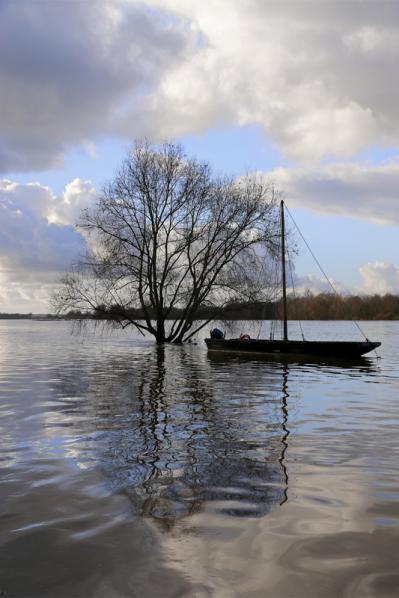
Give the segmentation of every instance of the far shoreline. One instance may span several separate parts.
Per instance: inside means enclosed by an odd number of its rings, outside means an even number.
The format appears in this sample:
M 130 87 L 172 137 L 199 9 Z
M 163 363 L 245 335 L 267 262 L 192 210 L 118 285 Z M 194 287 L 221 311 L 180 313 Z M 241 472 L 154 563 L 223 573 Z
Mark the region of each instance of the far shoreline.
M 291 296 L 287 298 L 288 319 L 292 321 L 392 321 L 399 320 L 399 295 L 392 294 L 378 295 L 348 295 L 344 296 L 331 293 L 313 294 L 309 292 L 300 296 Z M 253 301 L 245 303 L 231 303 L 222 307 L 204 306 L 199 308 L 196 315 L 196 320 L 207 320 L 217 322 L 275 320 L 281 319 L 281 301 Z M 63 314 L 41 313 L 0 313 L 0 320 L 25 320 L 44 321 L 48 320 L 59 321 L 71 320 L 120 321 L 127 319 L 141 320 L 145 318 L 142 310 L 132 308 L 121 312 L 117 305 L 106 309 L 102 306 L 91 312 L 83 312 L 75 309 Z M 182 315 L 182 311 L 176 308 L 171 311 L 167 320 L 178 320 Z M 156 320 L 156 314 L 148 307 L 147 314 L 151 319 Z

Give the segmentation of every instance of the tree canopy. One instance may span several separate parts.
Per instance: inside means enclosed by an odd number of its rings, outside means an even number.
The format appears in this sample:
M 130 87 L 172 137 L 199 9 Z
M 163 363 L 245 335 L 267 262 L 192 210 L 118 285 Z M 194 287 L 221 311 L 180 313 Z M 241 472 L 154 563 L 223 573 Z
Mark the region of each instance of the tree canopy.
M 264 299 L 268 281 L 267 258 L 277 250 L 278 236 L 276 194 L 272 185 L 254 177 L 246 176 L 239 178 L 216 176 L 208 163 L 187 158 L 181 146 L 169 142 L 157 147 L 143 141 L 135 145 L 112 180 L 107 184 L 93 207 L 84 211 L 77 226 L 86 235 L 88 250 L 62 279 L 61 287 L 54 300 L 57 311 L 61 313 L 72 309 L 89 310 L 113 314 L 113 321 L 123 326 L 132 325 L 142 332 L 152 334 L 158 342 L 182 342 L 194 336 L 208 321 L 195 321 L 198 308 L 206 306 L 214 318 L 222 307 L 233 301 Z M 144 319 L 136 319 L 131 315 L 139 307 Z M 180 315 L 171 320 L 177 307 Z

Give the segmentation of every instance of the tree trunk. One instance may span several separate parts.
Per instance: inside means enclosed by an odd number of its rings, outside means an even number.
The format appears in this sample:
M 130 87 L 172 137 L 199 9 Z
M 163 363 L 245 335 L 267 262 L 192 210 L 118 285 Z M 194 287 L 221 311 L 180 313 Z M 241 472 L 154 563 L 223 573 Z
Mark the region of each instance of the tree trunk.
M 157 328 L 155 337 L 157 343 L 164 343 L 166 338 L 165 335 L 165 322 L 163 314 L 158 313 L 157 318 Z

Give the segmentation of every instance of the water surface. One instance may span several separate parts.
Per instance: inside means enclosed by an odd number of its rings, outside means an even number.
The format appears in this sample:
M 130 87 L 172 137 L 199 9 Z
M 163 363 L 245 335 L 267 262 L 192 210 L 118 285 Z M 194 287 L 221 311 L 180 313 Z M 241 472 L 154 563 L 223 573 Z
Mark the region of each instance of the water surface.
M 221 596 L 282 596 L 399 596 L 399 378 L 399 358 L 396 350 L 399 322 L 376 322 L 362 324 L 370 338 L 383 341 L 379 361 L 375 356 L 350 364 L 343 362 L 313 363 L 207 354 L 205 344 L 161 347 L 131 333 L 72 336 L 67 322 L 0 321 L 0 591 L 9 596 Z M 308 322 L 309 338 L 358 338 L 352 324 L 342 322 Z

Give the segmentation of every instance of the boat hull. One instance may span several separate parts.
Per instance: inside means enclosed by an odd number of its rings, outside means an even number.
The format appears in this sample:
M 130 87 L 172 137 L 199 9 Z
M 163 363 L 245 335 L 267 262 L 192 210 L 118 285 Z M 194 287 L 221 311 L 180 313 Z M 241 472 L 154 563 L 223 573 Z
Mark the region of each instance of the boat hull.
M 381 342 L 361 341 L 357 342 L 343 341 L 316 341 L 274 340 L 252 339 L 248 340 L 234 339 L 211 339 L 205 339 L 209 351 L 222 351 L 246 353 L 274 354 L 339 357 L 345 358 L 352 357 L 359 357 L 375 349 L 381 345 Z

